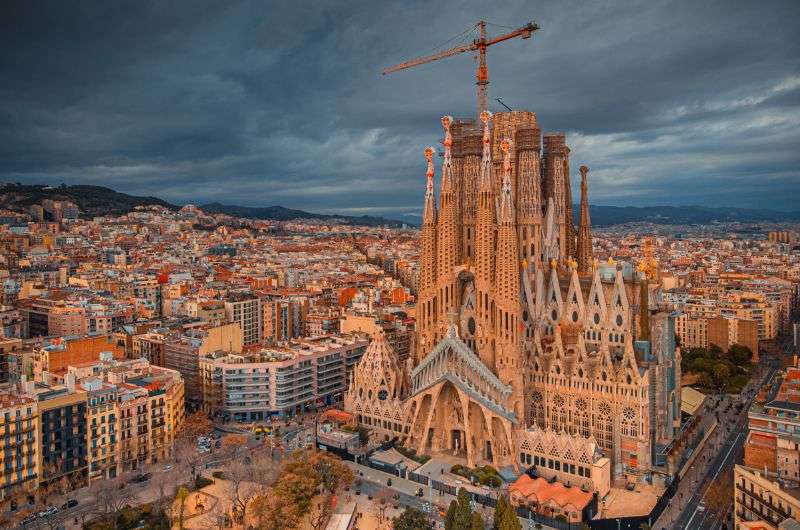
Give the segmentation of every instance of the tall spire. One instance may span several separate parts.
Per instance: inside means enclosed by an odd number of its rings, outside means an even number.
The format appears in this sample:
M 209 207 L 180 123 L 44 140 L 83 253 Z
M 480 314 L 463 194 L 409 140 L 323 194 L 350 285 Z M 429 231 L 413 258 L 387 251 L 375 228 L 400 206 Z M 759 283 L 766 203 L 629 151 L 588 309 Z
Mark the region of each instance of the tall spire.
M 519 306 L 519 294 L 520 290 L 519 277 L 519 270 L 520 266 L 513 197 L 511 186 L 511 140 L 503 139 L 500 146 L 504 158 L 502 167 L 503 172 L 500 198 L 499 203 L 494 291 L 498 307 L 505 307 L 507 311 Z
M 491 136 L 489 124 L 492 116 L 491 112 L 485 110 L 480 117 L 483 124 L 482 151 L 481 171 L 480 175 L 479 192 L 487 191 L 492 192 L 492 177 Z
M 419 291 L 421 292 L 434 286 L 436 282 L 436 232 L 437 214 L 435 197 L 433 187 L 434 171 L 433 156 L 435 150 L 432 146 L 425 149 L 427 164 L 427 185 L 425 197 L 421 241 L 420 280 Z
M 492 282 L 494 262 L 495 208 L 493 185 L 493 167 L 491 151 L 491 141 L 490 122 L 492 116 L 490 112 L 486 111 L 481 114 L 481 120 L 483 124 L 483 145 L 479 185 L 475 240 L 476 250 L 476 261 L 475 274 L 478 281 L 478 289 L 488 292 Z
M 485 110 L 480 117 L 483 124 L 482 157 L 480 170 L 475 232 L 475 265 L 474 272 L 478 303 L 476 309 L 479 333 L 477 337 L 477 351 L 483 363 L 490 368 L 494 368 L 494 346 L 491 341 L 493 320 L 490 310 L 490 301 L 493 297 L 492 287 L 495 263 L 495 237 L 496 229 L 495 214 L 496 210 L 493 183 L 494 166 L 492 160 L 490 123 L 493 115 Z
M 498 227 L 494 289 L 495 317 L 496 322 L 495 335 L 496 339 L 495 368 L 500 379 L 513 387 L 511 401 L 517 414 L 523 415 L 522 396 L 523 379 L 522 372 L 523 356 L 520 349 L 522 328 L 521 312 L 519 243 L 517 231 L 514 200 L 511 181 L 512 173 L 512 141 L 507 138 L 500 141 L 500 149 L 503 155 L 501 189 L 499 202 Z
M 503 153 L 503 171 L 499 212 L 498 219 L 501 224 L 511 223 L 515 220 L 514 208 L 511 184 L 511 172 L 512 168 L 511 159 L 511 152 L 512 142 L 508 139 L 501 140 L 501 150 Z
M 578 272 L 582 274 L 587 274 L 592 271 L 593 259 L 591 225 L 588 198 L 587 175 L 589 170 L 587 166 L 583 165 L 579 169 L 581 176 L 581 195 L 580 210 L 579 231 L 577 239 L 577 252 Z
M 566 226 L 565 233 L 567 238 L 566 247 L 567 257 L 571 260 L 576 258 L 577 249 L 576 240 L 576 232 L 574 224 L 573 209 L 573 201 L 571 189 L 571 176 L 569 164 L 569 158 L 570 148 L 565 146 L 565 154 L 563 162 L 564 188 L 564 202 L 564 221 Z
M 435 172 L 433 161 L 433 155 L 436 150 L 432 147 L 427 147 L 425 150 L 425 155 L 427 162 L 427 170 L 426 174 L 427 178 L 427 184 L 424 203 L 423 218 L 423 224 L 429 223 L 436 224 L 436 206 L 433 181 Z
M 455 288 L 451 285 L 445 284 L 442 279 L 449 283 L 455 266 L 461 262 L 460 241 L 459 208 L 455 183 L 453 179 L 452 156 L 451 149 L 453 140 L 450 128 L 452 121 L 451 116 L 443 116 L 441 122 L 445 133 L 443 141 L 444 151 L 444 158 L 442 170 L 437 239 L 437 271 L 440 290 L 438 312 L 441 322 L 445 321 L 447 313 L 456 306 Z

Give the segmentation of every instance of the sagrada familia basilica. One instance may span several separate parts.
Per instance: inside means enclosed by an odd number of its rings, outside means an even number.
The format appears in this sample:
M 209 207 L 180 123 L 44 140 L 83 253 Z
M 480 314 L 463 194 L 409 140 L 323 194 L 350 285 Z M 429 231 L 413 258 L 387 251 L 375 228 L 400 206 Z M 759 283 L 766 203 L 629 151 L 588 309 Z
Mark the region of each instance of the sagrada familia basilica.
M 593 257 L 587 183 L 588 167 L 580 166 L 580 222 L 574 227 L 569 152 L 563 133 L 541 133 L 534 112 L 514 111 L 495 114 L 482 113 L 479 122 L 442 117 L 444 154 L 437 205 L 434 189 L 434 148 L 425 149 L 428 167 L 421 240 L 414 352 L 407 366 L 400 363 L 383 335 L 376 335 L 354 373 L 344 407 L 357 416 L 359 422 L 386 438 L 396 438 L 420 454 L 457 456 L 470 466 L 490 464 L 498 468 L 526 469 L 531 463 L 557 459 L 569 470 L 605 457 L 611 479 L 651 476 L 664 469 L 664 457 L 680 426 L 680 365 L 671 314 L 661 310 L 657 263 L 644 260 L 635 267 L 628 263 L 600 262 Z

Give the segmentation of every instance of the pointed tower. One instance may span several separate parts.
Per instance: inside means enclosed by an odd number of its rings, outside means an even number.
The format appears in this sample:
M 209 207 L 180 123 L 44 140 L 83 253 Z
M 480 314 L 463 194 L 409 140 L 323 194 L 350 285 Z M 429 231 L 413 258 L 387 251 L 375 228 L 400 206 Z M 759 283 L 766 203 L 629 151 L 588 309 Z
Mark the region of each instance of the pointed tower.
M 438 298 L 439 302 L 438 306 L 439 322 L 444 324 L 448 320 L 450 313 L 455 310 L 457 301 L 453 271 L 454 267 L 461 262 L 459 217 L 459 208 L 452 164 L 452 138 L 450 127 L 453 119 L 449 116 L 443 116 L 441 121 L 445 134 L 443 142 L 444 148 L 444 159 L 442 171 L 440 199 L 440 208 L 437 231 L 437 250 Z M 439 337 L 443 335 L 444 329 L 436 330 Z
M 434 190 L 434 172 L 433 155 L 435 151 L 434 147 L 429 147 L 424 150 L 427 163 L 427 185 L 424 202 L 423 219 L 420 241 L 421 245 L 419 282 L 418 286 L 417 323 L 419 330 L 419 342 L 416 347 L 416 353 L 418 360 L 432 347 L 436 321 L 436 293 L 437 271 L 436 263 L 437 249 L 437 211 Z
M 379 328 L 373 336 L 366 351 L 355 367 L 351 381 L 344 398 L 346 410 L 356 413 L 360 424 L 369 425 L 384 435 L 398 436 L 398 430 L 395 426 L 399 423 L 405 424 L 405 416 L 402 403 L 409 391 L 408 378 L 394 350 L 387 340 L 383 330 Z M 391 422 L 385 422 L 387 417 L 392 418 Z
M 522 328 L 520 294 L 520 266 L 515 207 L 511 183 L 512 165 L 511 159 L 512 143 L 510 139 L 503 139 L 500 146 L 503 156 L 502 173 L 503 177 L 498 204 L 497 243 L 494 285 L 496 351 L 496 370 L 500 380 L 512 386 L 512 395 L 509 402 L 517 415 L 522 418 L 524 406 L 522 400 L 522 357 L 520 348 Z
M 489 300 L 493 297 L 492 288 L 494 273 L 495 243 L 496 224 L 495 219 L 495 201 L 493 189 L 493 167 L 491 151 L 491 134 L 490 129 L 491 113 L 485 110 L 480 117 L 483 124 L 482 152 L 475 231 L 475 259 L 474 270 L 477 299 L 477 312 L 479 332 L 477 338 L 477 350 L 484 364 L 490 368 L 494 368 L 494 357 L 493 346 L 489 339 L 493 332 Z
M 565 207 L 567 201 L 565 177 L 564 173 L 566 166 L 567 148 L 565 142 L 565 133 L 556 132 L 543 134 L 543 151 L 542 166 L 544 197 L 545 201 L 552 199 L 554 208 L 553 212 L 558 228 L 558 233 L 559 261 L 565 262 L 568 257 L 568 243 Z
M 571 181 L 569 161 L 570 148 L 565 145 L 565 154 L 563 162 L 563 169 L 565 193 L 564 215 L 565 227 L 565 232 L 567 240 L 565 245 L 568 258 L 575 259 L 577 250 L 576 246 L 576 232 L 574 224 L 573 207 L 573 199 L 571 191 Z
M 543 207 L 542 203 L 540 145 L 540 130 L 535 127 L 516 130 L 515 143 L 517 154 L 517 215 L 520 245 L 520 257 L 531 263 L 537 264 L 541 254 L 541 232 Z
M 578 273 L 587 275 L 591 273 L 594 260 L 593 256 L 591 226 L 589 210 L 587 181 L 588 167 L 584 165 L 579 168 L 581 176 L 581 190 L 580 213 L 579 228 L 577 240 L 577 253 Z

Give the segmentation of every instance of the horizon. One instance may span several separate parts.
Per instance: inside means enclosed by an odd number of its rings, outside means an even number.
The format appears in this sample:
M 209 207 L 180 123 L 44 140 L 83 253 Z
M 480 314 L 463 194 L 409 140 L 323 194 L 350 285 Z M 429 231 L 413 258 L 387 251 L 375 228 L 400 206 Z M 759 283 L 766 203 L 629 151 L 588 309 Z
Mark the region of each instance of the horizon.
M 0 107 L 0 179 L 11 182 L 104 185 L 132 195 L 152 195 L 174 203 L 221 203 L 255 207 L 271 204 L 326 214 L 390 216 L 402 220 L 421 215 L 425 167 L 422 149 L 441 138 L 440 115 L 472 115 L 475 104 L 473 62 L 464 55 L 381 77 L 383 67 L 423 54 L 481 18 L 491 21 L 490 36 L 534 20 L 542 27 L 530 40 L 512 40 L 489 50 L 489 110 L 502 110 L 495 97 L 514 108 L 536 111 L 541 130 L 566 130 L 574 167 L 588 165 L 591 204 L 609 206 L 708 206 L 792 211 L 800 188 L 800 61 L 800 42 L 793 28 L 800 6 L 790 1 L 765 12 L 757 2 L 744 2 L 735 9 L 684 2 L 620 2 L 604 6 L 564 3 L 532 9 L 522 1 L 498 10 L 474 2 L 450 16 L 427 16 L 443 9 L 422 2 L 402 7 L 377 5 L 207 5 L 132 5 L 111 9 L 100 2 L 79 8 L 59 4 L 42 10 L 34 3 L 16 2 L 2 23 L 0 65 L 5 80 Z

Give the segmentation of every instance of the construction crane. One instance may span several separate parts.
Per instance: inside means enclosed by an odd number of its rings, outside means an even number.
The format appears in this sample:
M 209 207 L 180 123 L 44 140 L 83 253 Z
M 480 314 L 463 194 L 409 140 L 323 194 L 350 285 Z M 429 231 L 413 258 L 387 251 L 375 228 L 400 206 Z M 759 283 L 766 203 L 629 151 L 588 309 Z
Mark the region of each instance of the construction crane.
M 471 43 L 459 46 L 434 54 L 413 59 L 385 69 L 383 75 L 417 66 L 469 51 L 478 51 L 478 64 L 476 74 L 477 96 L 477 108 L 478 116 L 488 108 L 488 88 L 489 80 L 486 55 L 487 48 L 492 45 L 517 37 L 524 39 L 530 38 L 533 32 L 541 28 L 534 22 L 530 22 L 524 26 L 505 34 L 489 39 L 486 35 L 486 21 L 478 21 L 473 28 L 477 28 L 479 37 Z

